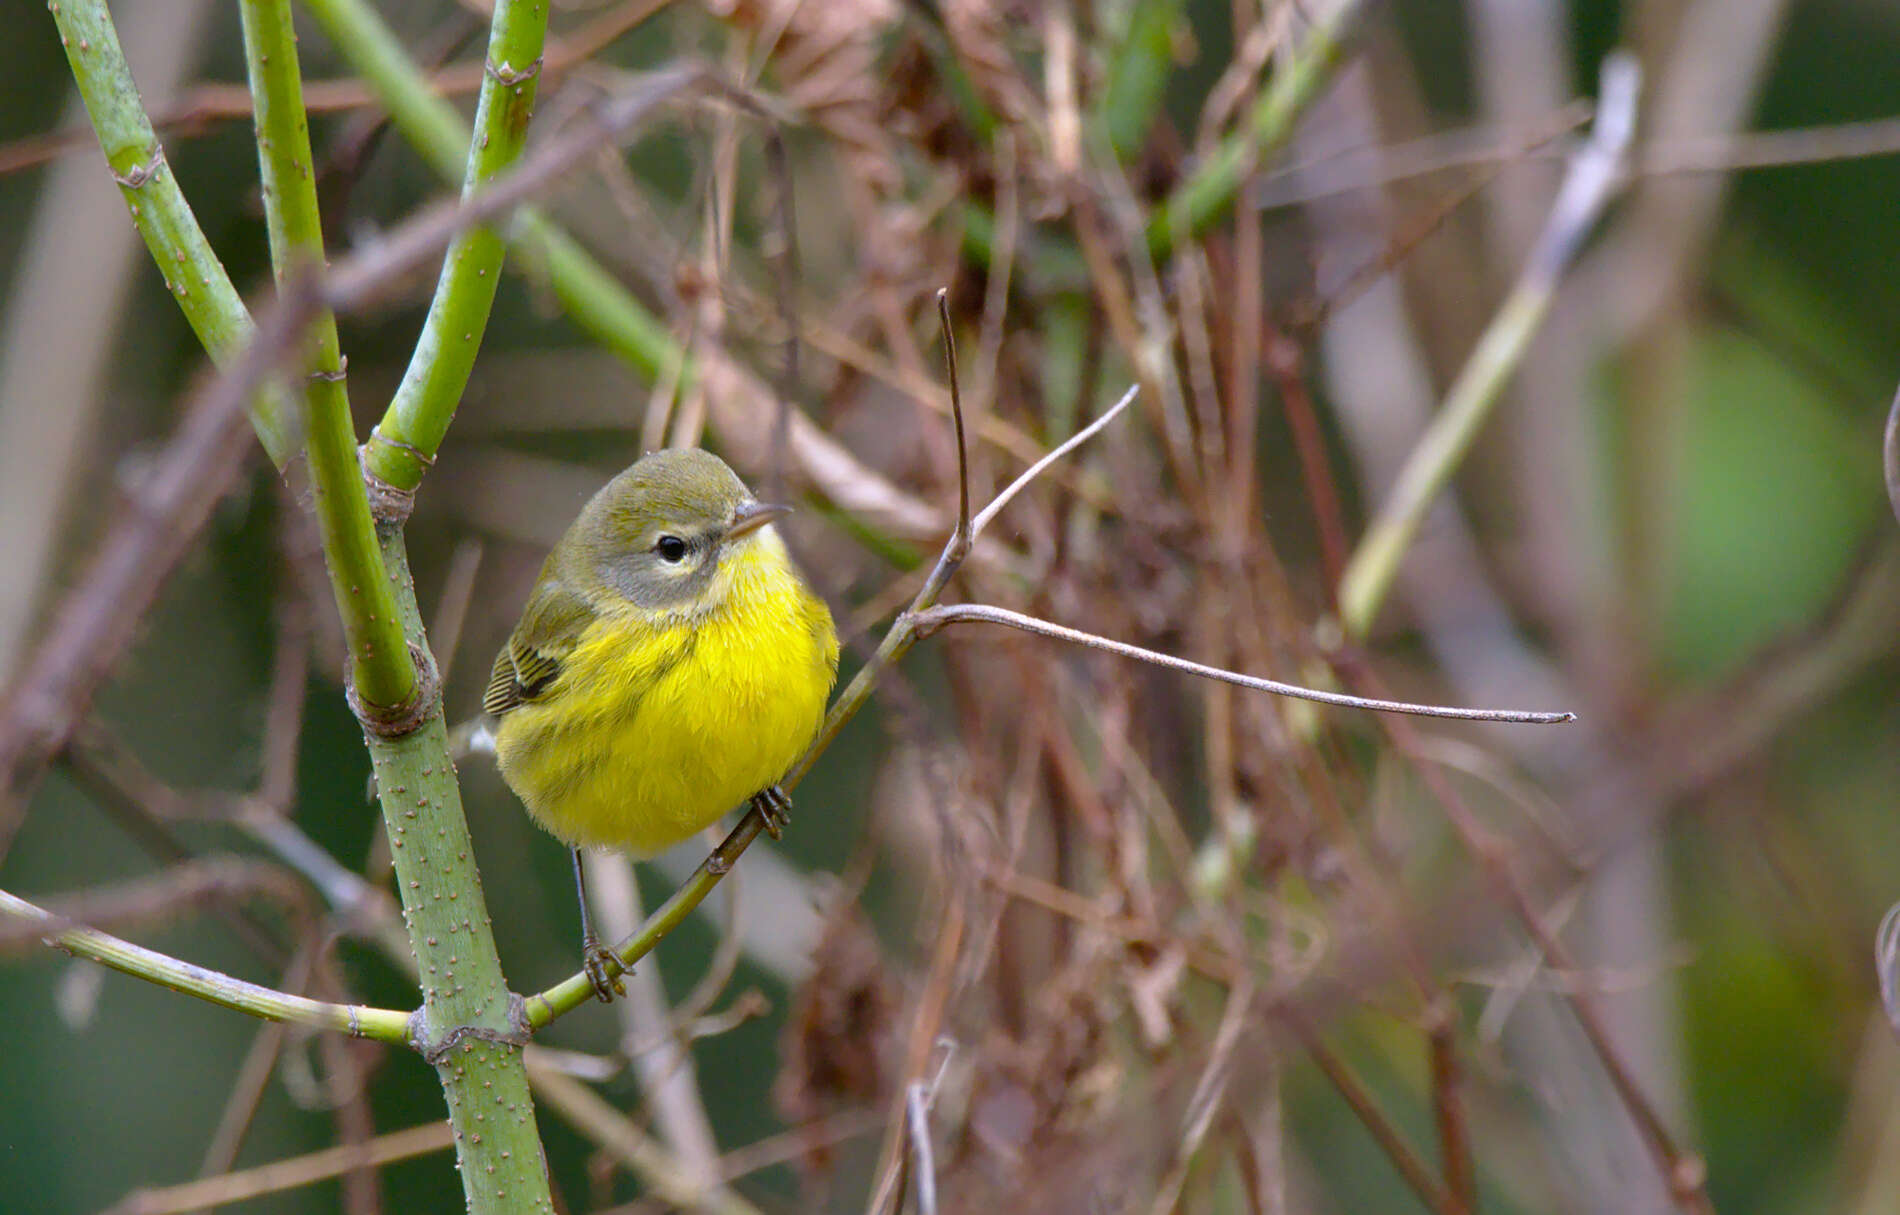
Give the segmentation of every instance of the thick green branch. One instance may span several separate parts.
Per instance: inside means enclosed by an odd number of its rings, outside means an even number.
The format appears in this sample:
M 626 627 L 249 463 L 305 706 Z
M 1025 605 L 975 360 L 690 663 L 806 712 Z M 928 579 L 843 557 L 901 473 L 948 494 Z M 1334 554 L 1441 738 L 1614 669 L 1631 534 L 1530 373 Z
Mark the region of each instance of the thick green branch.
M 471 1215 L 516 1215 L 523 1211 L 553 1212 L 522 1052 L 526 1040 L 500 964 L 438 701 L 419 729 L 399 737 L 367 736 L 405 920 L 422 987 L 423 1003 L 411 1026 L 414 1043 L 437 1069 L 448 1105 L 466 1195 Z M 399 528 L 385 524 L 379 532 L 406 634 L 418 651 L 427 646 Z
M 226 364 L 251 340 L 253 323 L 226 271 L 208 243 L 169 166 L 141 102 L 104 0 L 58 0 L 49 5 L 95 132 L 135 224 L 184 315 L 215 362 Z M 266 389 L 248 405 L 255 430 L 272 462 L 281 470 L 296 452 L 298 439 L 293 411 L 281 394 Z
M 393 1044 L 408 1043 L 409 1013 L 363 1006 L 334 1004 L 276 991 L 158 953 L 101 931 L 68 921 L 26 900 L 0 890 L 0 916 L 43 924 L 47 942 L 74 955 L 218 1005 L 265 1019 L 336 1031 Z
M 359 467 L 334 315 L 323 307 L 309 325 L 304 409 L 313 494 L 330 576 L 350 654 L 349 681 L 365 711 L 404 710 L 417 695 L 418 674 L 406 646 L 378 546 Z M 244 0 L 241 11 L 272 260 L 279 281 L 324 264 L 324 251 L 295 35 L 288 0 Z
M 448 249 L 428 315 L 403 381 L 368 445 L 366 460 L 369 472 L 401 493 L 413 492 L 439 448 L 468 381 L 493 302 L 505 254 L 504 238 L 491 226 L 477 225 L 461 233 Z M 517 0 L 496 5 L 473 137 L 469 142 L 462 189 L 465 199 L 520 157 L 535 100 L 548 14 L 545 0 Z
M 470 1212 L 551 1211 L 545 1166 L 509 994 L 490 927 L 437 698 L 418 702 L 416 728 L 384 732 L 365 714 L 366 734 L 424 1000 L 411 1034 L 443 1084 Z M 334 326 L 326 310 L 315 332 L 319 375 L 312 380 L 310 452 L 314 479 L 336 513 L 324 513 L 326 553 L 346 621 L 355 610 L 380 630 L 379 652 L 399 658 L 414 680 L 408 653 L 428 654 L 398 523 L 373 526 L 336 355 Z M 501 244 L 490 228 L 465 229 L 450 242 L 431 315 L 397 402 L 366 459 L 382 452 L 401 456 L 408 474 L 381 469 L 384 481 L 412 491 L 445 432 L 467 378 L 500 270 Z M 245 0 L 246 27 L 273 244 L 280 273 L 323 256 L 287 0 Z M 520 154 L 532 102 L 547 14 L 543 0 L 500 0 L 493 18 L 481 133 L 470 146 L 467 190 L 476 189 Z M 375 702 L 361 673 L 356 686 L 359 714 Z M 444 323 L 467 329 L 462 341 L 441 341 Z M 358 673 L 375 669 L 354 645 Z
M 447 1101 L 470 1212 L 553 1210 L 522 1053 L 525 1040 L 499 961 L 437 699 L 417 729 L 395 736 L 368 736 L 405 919 L 424 992 L 413 1035 L 425 1057 L 437 1068 Z M 363 452 L 365 473 L 400 494 L 413 492 L 443 439 L 470 373 L 502 267 L 503 245 L 495 229 L 477 224 L 456 234 L 447 250 L 428 319 L 397 396 Z M 495 6 L 474 138 L 439 101 L 422 104 L 422 127 L 465 146 L 464 199 L 520 157 L 531 115 L 547 19 L 546 0 L 500 0 Z M 314 2 L 319 18 L 338 9 L 357 21 L 331 33 L 367 75 L 414 72 L 373 13 Z M 398 519 L 384 519 L 376 532 L 404 631 L 417 653 L 428 653 Z

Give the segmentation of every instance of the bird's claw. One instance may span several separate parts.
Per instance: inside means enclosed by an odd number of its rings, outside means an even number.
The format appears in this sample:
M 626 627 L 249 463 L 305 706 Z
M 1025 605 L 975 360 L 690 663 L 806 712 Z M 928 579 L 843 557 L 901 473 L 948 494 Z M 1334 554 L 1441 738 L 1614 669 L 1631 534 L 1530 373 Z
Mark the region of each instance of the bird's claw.
M 755 795 L 753 803 L 760 813 L 767 832 L 775 841 L 782 839 L 784 830 L 790 823 L 791 802 L 787 794 L 775 784 Z
M 620 976 L 624 969 L 618 958 L 590 934 L 582 942 L 583 970 L 596 997 L 603 1003 L 611 1003 L 616 995 L 624 996 L 627 990 Z

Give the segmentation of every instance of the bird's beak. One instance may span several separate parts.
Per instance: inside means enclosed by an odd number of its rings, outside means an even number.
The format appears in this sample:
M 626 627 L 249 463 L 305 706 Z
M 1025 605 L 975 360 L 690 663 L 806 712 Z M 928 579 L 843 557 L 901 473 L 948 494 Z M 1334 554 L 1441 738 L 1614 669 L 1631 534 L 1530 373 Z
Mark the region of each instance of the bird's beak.
M 761 503 L 756 501 L 746 501 L 738 507 L 726 536 L 727 540 L 736 539 L 767 525 L 789 514 L 792 510 L 791 506 Z

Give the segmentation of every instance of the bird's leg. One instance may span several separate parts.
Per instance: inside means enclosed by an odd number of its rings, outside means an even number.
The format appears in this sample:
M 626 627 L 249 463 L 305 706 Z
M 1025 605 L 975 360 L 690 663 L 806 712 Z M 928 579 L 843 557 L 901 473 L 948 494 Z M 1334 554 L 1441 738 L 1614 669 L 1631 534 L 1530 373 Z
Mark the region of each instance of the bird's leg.
M 783 832 L 790 822 L 791 802 L 788 795 L 776 784 L 756 793 L 751 800 L 753 806 L 758 809 L 764 821 L 766 830 L 774 840 L 782 839 Z
M 572 850 L 573 865 L 581 918 L 583 969 L 597 998 L 604 1003 L 611 1003 L 616 995 L 626 995 L 626 989 L 618 974 L 623 969 L 616 955 L 601 945 L 592 925 L 586 889 L 581 851 L 577 848 Z

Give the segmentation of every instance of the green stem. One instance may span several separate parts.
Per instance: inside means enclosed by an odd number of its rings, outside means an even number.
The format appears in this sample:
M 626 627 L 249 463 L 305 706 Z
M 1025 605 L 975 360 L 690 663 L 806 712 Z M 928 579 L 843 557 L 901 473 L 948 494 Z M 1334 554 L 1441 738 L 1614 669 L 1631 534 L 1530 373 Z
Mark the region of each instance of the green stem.
M 221 366 L 229 363 L 249 342 L 254 323 L 220 261 L 210 247 L 164 156 L 163 150 L 141 102 L 104 0 L 56 0 L 50 7 L 95 133 L 136 225 L 177 304 L 212 359 Z M 271 461 L 281 470 L 296 453 L 298 440 L 294 410 L 280 393 L 266 389 L 248 405 L 254 428 Z
M 1241 186 L 1255 165 L 1290 139 L 1300 118 L 1344 60 L 1350 29 L 1363 0 L 1336 0 L 1329 12 L 1317 18 L 1317 24 L 1276 69 L 1266 91 L 1258 98 L 1244 126 L 1224 139 L 1212 155 L 1157 208 L 1146 230 L 1150 253 L 1157 262 L 1166 260 L 1178 236 L 1198 236 L 1229 213 Z
M 424 997 L 412 1026 L 414 1043 L 438 1071 L 455 1134 L 459 1166 L 471 1215 L 553 1211 L 522 1051 L 525 1044 L 500 964 L 438 701 L 420 728 L 399 737 L 367 735 L 399 893 Z M 426 641 L 399 528 L 387 524 L 378 530 L 409 643 L 426 653 Z
M 437 1071 L 447 1104 L 470 1213 L 553 1210 L 513 1006 L 492 935 L 434 682 L 411 708 L 421 719 L 413 729 L 380 729 L 365 709 L 376 701 L 362 675 L 378 668 L 352 641 L 361 714 L 424 1000 L 410 1027 L 414 1043 Z M 416 690 L 409 653 L 428 654 L 399 525 L 373 525 L 340 374 L 312 379 L 310 450 L 331 573 L 346 622 L 357 612 L 382 630 L 378 653 L 399 659 Z M 274 252 L 280 274 L 323 255 L 287 0 L 245 0 L 246 27 Z M 474 227 L 451 242 L 428 328 L 410 371 L 439 395 L 412 396 L 413 411 L 399 415 L 397 436 L 403 423 L 432 429 L 426 452 L 440 444 L 472 362 L 475 340 L 451 353 L 437 340 L 444 317 L 480 332 L 490 306 L 502 251 L 492 231 Z M 546 16 L 541 0 L 503 0 L 496 7 L 481 111 L 507 130 L 486 128 L 469 153 L 470 189 L 481 184 L 519 154 L 534 90 L 508 63 L 537 67 Z M 336 370 L 334 325 L 326 311 L 316 329 L 319 367 Z M 370 449 L 408 455 L 406 437 Z M 424 458 L 400 489 L 411 490 L 428 460 Z
M 553 1210 L 523 1051 L 483 895 L 438 697 L 428 696 L 415 729 L 379 731 L 365 714 L 365 732 L 422 995 L 411 1036 L 442 1082 L 468 1209 L 474 1215 Z M 371 455 L 425 450 L 424 459 L 377 471 L 399 489 L 412 492 L 454 414 L 493 296 L 503 250 L 491 229 L 471 228 L 450 243 L 426 330 L 410 366 L 410 378 L 425 386 L 406 395 L 408 410 L 393 408 L 394 440 L 371 444 Z M 325 544 L 346 621 L 357 599 L 377 602 L 375 622 L 396 630 L 391 649 L 404 659 L 429 652 L 399 525 L 372 526 L 346 400 L 337 383 L 328 414 L 312 402 L 312 474 L 348 506 L 350 551 L 365 543 L 374 562 L 374 581 L 348 580 L 328 529 Z M 521 152 L 548 15 L 542 0 L 502 0 L 494 12 L 488 73 L 479 109 L 487 124 L 467 155 L 469 189 L 484 183 Z M 272 161 L 293 134 L 263 124 L 264 89 L 257 91 L 268 203 L 275 199 L 285 214 L 283 256 L 321 255 L 300 104 L 293 110 L 299 154 L 272 178 Z M 253 82 L 280 71 L 295 76 L 295 47 L 286 42 L 253 56 Z M 247 0 L 247 6 L 273 6 L 279 21 L 246 22 L 292 38 L 285 0 Z M 444 323 L 467 326 L 467 342 L 441 341 Z M 359 713 L 370 695 L 359 685 Z
M 73 923 L 12 894 L 0 890 L 0 915 L 45 925 L 47 941 L 73 955 L 206 1001 L 268 1020 L 298 1024 L 398 1045 L 408 1043 L 409 1013 L 366 1006 L 334 1004 L 276 991 L 158 953 L 98 930 Z
M 1347 640 L 1363 640 L 1384 602 L 1400 565 L 1436 495 L 1447 483 L 1491 413 L 1547 313 L 1562 276 L 1606 206 L 1624 182 L 1624 166 L 1633 134 L 1641 76 L 1635 59 L 1618 53 L 1604 61 L 1596 120 L 1589 139 L 1573 153 L 1566 176 L 1550 214 L 1515 283 L 1446 396 L 1445 402 L 1417 443 L 1342 575 L 1338 595 L 1340 625 Z
M 1126 16 L 1126 30 L 1109 57 L 1097 115 L 1113 154 L 1125 161 L 1138 153 L 1152 126 L 1173 69 L 1174 25 L 1181 15 L 1183 0 L 1140 0 Z
M 1338 595 L 1340 623 L 1345 636 L 1352 641 L 1363 639 L 1384 603 L 1399 566 L 1439 491 L 1444 487 L 1489 416 L 1547 310 L 1555 283 L 1520 284 L 1504 302 L 1445 398 L 1444 404 L 1420 439 L 1343 572 Z
M 415 489 L 440 446 L 468 382 L 494 299 L 505 254 L 504 238 L 489 225 L 474 225 L 458 235 L 447 250 L 430 310 L 401 385 L 367 447 L 366 462 L 370 473 L 404 494 Z M 546 0 L 499 0 L 495 7 L 473 139 L 465 139 L 468 150 L 462 186 L 464 199 L 520 158 L 535 100 L 548 16 Z
M 309 325 L 304 400 L 306 439 L 314 499 L 328 570 L 350 654 L 349 682 L 366 709 L 403 709 L 417 693 L 417 671 L 406 647 L 375 536 L 358 461 L 334 314 L 322 307 Z M 324 249 L 294 30 L 288 0 L 243 0 L 241 13 L 272 262 L 279 282 L 324 263 Z
M 397 129 L 439 176 L 451 180 L 463 169 L 462 152 L 471 142 L 471 130 L 448 102 L 430 90 L 426 79 L 392 32 L 365 0 L 305 0 L 305 5 L 385 107 Z M 564 230 L 533 208 L 523 207 L 507 232 L 519 263 L 543 271 L 563 305 L 578 324 L 650 378 L 676 362 L 682 354 L 666 328 Z M 371 467 L 381 475 L 384 466 L 398 464 L 378 443 Z

